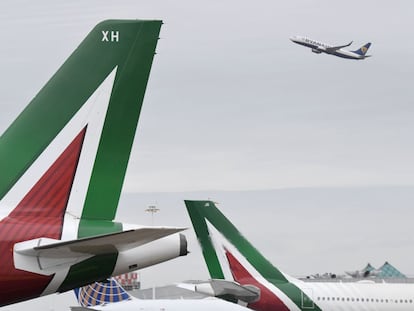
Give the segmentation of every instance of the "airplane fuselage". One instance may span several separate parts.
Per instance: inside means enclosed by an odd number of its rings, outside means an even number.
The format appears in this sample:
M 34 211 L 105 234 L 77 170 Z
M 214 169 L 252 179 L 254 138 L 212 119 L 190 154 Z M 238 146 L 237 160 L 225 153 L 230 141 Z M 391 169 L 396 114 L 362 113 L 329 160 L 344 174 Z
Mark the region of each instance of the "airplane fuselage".
M 306 47 L 311 48 L 312 52 L 317 54 L 324 53 L 335 56 L 348 59 L 360 60 L 366 58 L 366 56 L 355 53 L 355 52 L 343 49 L 344 48 L 337 49 L 336 50 L 334 46 L 305 37 L 299 36 L 295 36 L 290 38 L 291 41 L 295 43 Z
M 208 265 L 211 278 L 216 279 L 224 279 L 228 281 L 234 281 L 244 286 L 248 285 L 256 288 L 261 291 L 258 300 L 247 304 L 249 308 L 258 311 L 341 311 L 345 310 L 366 311 L 403 311 L 414 310 L 414 283 L 377 283 L 372 281 L 352 282 L 331 282 L 303 281 L 285 274 L 274 266 L 264 257 L 244 238 L 233 224 L 218 210 L 212 201 L 186 201 L 187 211 L 188 211 Z
M 305 282 L 297 279 L 289 278 L 291 283 L 283 284 L 273 283 L 269 281 L 261 281 L 259 285 L 256 280 L 249 279 L 242 280 L 242 285 L 251 284 L 261 287 L 261 297 L 259 301 L 249 305 L 249 308 L 259 311 L 278 310 L 327 310 L 331 311 L 340 310 L 370 310 L 383 311 L 410 310 L 414 310 L 414 284 L 406 283 L 374 283 L 369 281 L 355 282 Z M 285 293 L 297 293 L 288 297 Z M 268 290 L 263 290 L 264 285 Z
M 376 310 L 380 311 L 403 310 L 413 310 L 414 294 L 414 284 L 380 283 L 372 283 L 369 281 L 343 283 L 339 282 L 314 282 L 310 283 L 297 281 L 296 285 L 310 297 L 312 297 L 314 302 L 323 310 Z
M 414 310 L 414 283 L 376 283 L 372 281 L 352 282 L 305 282 L 283 273 L 286 281 L 282 282 L 270 274 L 266 278 L 253 270 L 249 272 L 246 267 L 250 265 L 237 251 L 233 253 L 226 248 L 225 253 L 226 260 L 232 273 L 232 276 L 236 282 L 242 285 L 252 285 L 261 290 L 259 300 L 248 305 L 249 308 L 258 311 L 266 311 L 277 310 L 283 311 L 306 310 L 324 311 L 325 310 L 333 311 L 338 310 L 372 310 L 381 311 L 410 310 Z

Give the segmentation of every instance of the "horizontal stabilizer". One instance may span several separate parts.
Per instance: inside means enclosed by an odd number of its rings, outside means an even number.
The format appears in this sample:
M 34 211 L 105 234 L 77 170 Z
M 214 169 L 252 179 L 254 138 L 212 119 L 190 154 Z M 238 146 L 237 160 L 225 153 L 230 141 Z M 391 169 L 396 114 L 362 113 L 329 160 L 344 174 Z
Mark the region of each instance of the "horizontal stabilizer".
M 42 238 L 16 243 L 14 247 L 14 257 L 15 267 L 19 269 L 49 275 L 56 272 L 57 267 L 67 267 L 67 265 L 79 262 L 96 255 L 110 254 L 129 250 L 178 232 L 185 230 L 185 228 L 167 227 L 142 227 L 142 228 L 120 232 L 79 239 L 77 240 L 63 241 L 46 238 Z
M 252 285 L 241 285 L 238 283 L 230 281 L 218 279 L 213 279 L 208 282 L 200 283 L 195 286 L 195 291 L 206 294 L 208 294 L 230 301 L 235 301 L 239 300 L 243 301 L 247 303 L 251 303 L 257 301 L 260 297 L 260 289 Z

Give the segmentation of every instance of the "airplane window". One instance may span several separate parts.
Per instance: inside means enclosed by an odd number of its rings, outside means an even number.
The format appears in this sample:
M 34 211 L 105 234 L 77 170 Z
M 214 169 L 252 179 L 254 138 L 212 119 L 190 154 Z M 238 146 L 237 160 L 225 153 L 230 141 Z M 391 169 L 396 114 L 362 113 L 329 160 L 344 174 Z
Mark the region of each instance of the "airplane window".
M 359 298 L 357 298 L 356 300 L 358 303 L 359 299 Z

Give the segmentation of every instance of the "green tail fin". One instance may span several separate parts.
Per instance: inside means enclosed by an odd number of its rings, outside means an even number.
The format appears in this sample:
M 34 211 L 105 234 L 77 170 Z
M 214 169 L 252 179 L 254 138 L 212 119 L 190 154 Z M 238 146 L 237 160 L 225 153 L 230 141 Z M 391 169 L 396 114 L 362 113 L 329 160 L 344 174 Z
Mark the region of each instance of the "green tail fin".
M 320 308 L 295 284 L 297 280 L 284 274 L 275 267 L 263 256 L 246 240 L 232 223 L 220 212 L 212 201 L 185 201 L 186 206 L 202 249 L 203 255 L 212 278 L 226 279 L 230 281 L 235 281 L 243 285 L 252 285 L 260 289 L 260 296 L 259 300 L 248 305 L 249 308 L 259 311 L 268 310 L 292 310 L 289 306 L 293 306 L 295 310 L 304 310 L 308 309 L 303 303 L 303 301 L 311 301 L 313 310 L 320 311 Z
M 220 212 L 212 201 L 187 201 L 186 199 L 185 203 L 195 231 L 203 252 L 203 255 L 212 278 L 224 278 L 224 267 L 220 262 L 217 254 L 219 245 L 213 244 L 213 238 L 207 223 L 211 224 L 223 237 L 227 241 L 265 278 L 273 282 L 282 283 L 287 281 L 284 275 L 276 268 L 247 241 L 234 225 Z
M 98 24 L 4 133 L 0 138 L 0 201 L 8 193 L 53 141 L 71 121 L 95 92 L 112 73 L 113 78 L 103 124 L 89 177 L 86 196 L 83 200 L 82 218 L 93 219 L 112 220 L 115 215 L 132 145 L 161 26 L 162 21 L 118 20 L 108 20 Z M 87 135 L 84 144 L 88 143 Z M 82 129 L 76 129 L 76 134 Z

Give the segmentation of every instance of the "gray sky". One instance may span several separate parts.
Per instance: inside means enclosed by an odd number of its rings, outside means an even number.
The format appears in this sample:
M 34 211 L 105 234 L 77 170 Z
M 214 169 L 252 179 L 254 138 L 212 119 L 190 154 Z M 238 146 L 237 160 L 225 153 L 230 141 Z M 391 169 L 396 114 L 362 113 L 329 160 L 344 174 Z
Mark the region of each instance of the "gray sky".
M 158 18 L 164 21 L 149 83 L 125 186 L 126 193 L 203 191 L 201 199 L 217 196 L 232 217 L 240 216 L 241 229 L 258 244 L 260 249 L 287 272 L 298 274 L 325 271 L 324 267 L 337 272 L 363 264 L 372 257 L 373 265 L 380 265 L 392 252 L 394 261 L 405 272 L 414 274 L 409 268 L 412 241 L 409 220 L 412 197 L 408 194 L 414 184 L 414 150 L 412 142 L 414 111 L 411 88 L 414 65 L 412 58 L 413 43 L 410 39 L 414 28 L 412 1 L 352 0 L 346 2 L 322 0 L 264 1 L 192 1 L 188 0 L 108 1 L 17 1 L 5 0 L 0 2 L 0 81 L 0 132 L 4 131 L 96 23 L 107 18 Z M 293 200 L 303 192 L 285 197 L 282 205 L 303 210 L 284 210 L 279 214 L 290 226 L 279 229 L 269 226 L 267 236 L 283 236 L 283 254 L 273 254 L 271 243 L 255 235 L 243 220 L 252 217 L 249 209 L 235 212 L 240 200 L 239 193 L 232 192 L 224 199 L 216 190 L 258 190 L 287 188 L 322 187 L 304 203 Z M 291 35 L 302 35 L 333 44 L 344 44 L 353 40 L 352 50 L 370 41 L 372 57 L 361 62 L 316 54 L 289 41 Z M 147 204 L 159 203 L 167 215 L 168 206 L 176 206 L 179 217 L 166 219 L 189 224 L 181 202 L 185 195 L 145 194 L 138 203 L 125 196 L 121 201 L 120 216 L 125 218 L 131 208 L 139 208 L 139 215 Z M 348 242 L 331 235 L 333 227 L 324 225 L 344 221 L 349 229 L 357 228 Z M 353 194 L 325 187 L 349 187 L 360 193 L 351 204 L 361 208 L 353 210 L 355 224 L 342 202 Z M 365 241 L 376 241 L 377 246 L 373 246 L 356 259 L 353 247 L 362 231 L 366 233 Z M 294 234 L 285 230 L 294 225 L 304 228 L 310 218 L 319 230 L 312 236 L 304 229 Z M 272 208 L 282 204 L 274 192 L 263 205 L 263 213 L 273 213 Z M 196 252 L 192 250 L 195 270 L 206 273 Z M 403 196 L 395 187 L 373 188 L 380 186 L 407 186 Z M 377 200 L 382 192 L 398 200 Z M 153 272 L 155 282 L 169 281 L 174 276 L 159 281 L 159 272 Z M 309 245 L 300 250 L 290 248 L 290 244 Z M 392 224 L 385 222 L 391 215 L 399 215 Z M 323 190 L 330 194 L 327 202 L 319 192 Z M 374 208 L 383 201 L 388 204 L 379 211 Z M 257 192 L 251 199 L 253 204 L 263 193 Z M 175 267 L 166 269 L 179 271 L 178 260 Z M 379 227 L 372 220 L 379 216 Z M 392 208 L 398 208 L 398 213 L 392 214 Z M 292 220 L 298 214 L 307 216 Z M 327 253 L 334 256 L 327 261 Z M 320 212 L 325 218 L 315 217 Z M 386 245 L 384 237 L 391 239 Z M 182 279 L 191 278 L 187 273 Z
M 244 190 L 307 186 L 379 185 L 390 184 L 414 185 L 414 151 L 410 138 L 414 128 L 411 83 L 413 67 L 410 38 L 413 26 L 411 1 L 283 1 L 105 1 L 54 1 L 1 1 L 0 6 L 0 35 L 3 42 L 0 47 L 1 83 L 0 101 L 1 105 L 0 130 L 4 130 L 98 21 L 108 18 L 161 18 L 164 22 L 141 117 L 135 146 L 125 187 L 125 191 L 180 191 L 214 189 L 221 190 Z M 370 40 L 373 44 L 369 52 L 373 57 L 363 61 L 352 61 L 325 55 L 318 55 L 289 41 L 289 37 L 296 33 L 334 44 L 343 44 L 353 40 L 355 49 Z

